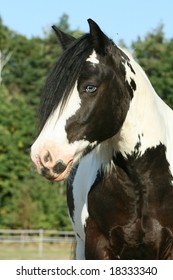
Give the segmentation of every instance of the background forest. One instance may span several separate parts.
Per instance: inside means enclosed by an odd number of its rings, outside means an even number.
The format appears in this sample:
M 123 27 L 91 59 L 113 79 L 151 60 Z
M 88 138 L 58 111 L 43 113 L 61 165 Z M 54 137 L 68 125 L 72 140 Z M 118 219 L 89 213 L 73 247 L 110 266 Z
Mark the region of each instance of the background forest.
M 66 188 L 64 183 L 59 184 L 55 183 L 51 183 L 40 177 L 34 169 L 30 159 L 30 147 L 36 136 L 37 119 L 37 115 L 41 91 L 48 72 L 61 54 L 61 49 L 54 34 L 51 30 L 45 33 L 44 38 L 34 37 L 29 39 L 24 36 L 13 31 L 3 24 L 3 19 L 0 18 L 0 80 L 1 84 L 0 89 L 0 228 L 22 228 L 26 229 L 35 228 L 66 230 L 72 229 L 71 228 L 67 213 L 66 198 Z M 168 40 L 164 36 L 164 26 L 160 25 L 156 29 L 151 31 L 142 39 L 139 36 L 136 41 L 132 42 L 130 48 L 141 66 L 145 70 L 158 94 L 162 97 L 167 104 L 173 108 L 173 38 Z M 81 35 L 83 31 L 77 30 L 71 30 L 68 21 L 68 17 L 65 13 L 56 25 L 62 30 L 76 37 Z M 125 46 L 125 42 L 115 42 L 121 45 Z

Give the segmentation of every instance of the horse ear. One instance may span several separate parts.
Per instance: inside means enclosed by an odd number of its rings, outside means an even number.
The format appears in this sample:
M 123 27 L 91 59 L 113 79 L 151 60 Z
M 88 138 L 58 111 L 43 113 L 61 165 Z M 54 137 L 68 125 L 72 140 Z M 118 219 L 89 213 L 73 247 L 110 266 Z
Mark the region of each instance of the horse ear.
M 96 52 L 101 54 L 105 54 L 106 52 L 107 47 L 110 42 L 110 39 L 104 34 L 100 28 L 92 19 L 88 19 L 88 21 L 90 29 L 90 34 L 92 38 L 93 45 Z
M 56 35 L 63 49 L 63 50 L 67 49 L 70 44 L 76 40 L 73 36 L 70 35 L 65 33 L 59 29 L 54 25 L 52 27 L 55 32 Z

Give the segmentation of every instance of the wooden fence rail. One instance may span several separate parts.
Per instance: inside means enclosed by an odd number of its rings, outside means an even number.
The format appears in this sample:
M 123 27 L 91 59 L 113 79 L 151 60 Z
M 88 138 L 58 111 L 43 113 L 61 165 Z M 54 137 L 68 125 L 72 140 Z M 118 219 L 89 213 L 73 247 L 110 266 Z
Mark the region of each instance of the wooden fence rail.
M 36 230 L 32 229 L 20 229 L 22 230 L 16 229 L 18 230 L 12 229 L 0 229 L 0 243 L 18 243 L 22 244 L 29 243 L 38 243 L 38 252 L 41 257 L 43 250 L 43 244 L 46 243 L 72 243 L 74 240 L 74 232 L 70 231 L 66 231 L 48 230 L 40 229 Z

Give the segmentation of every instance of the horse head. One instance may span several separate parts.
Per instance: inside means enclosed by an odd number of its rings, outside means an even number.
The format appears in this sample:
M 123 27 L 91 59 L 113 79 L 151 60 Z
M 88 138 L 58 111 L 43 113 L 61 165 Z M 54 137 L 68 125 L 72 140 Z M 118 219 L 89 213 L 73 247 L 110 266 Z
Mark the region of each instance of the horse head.
M 66 178 L 73 164 L 94 148 L 102 143 L 118 134 L 124 122 L 136 89 L 136 83 L 134 78 L 136 74 L 133 64 L 130 60 L 129 56 L 124 52 L 110 39 L 105 35 L 97 24 L 93 20 L 89 19 L 90 32 L 77 39 L 64 33 L 55 27 L 53 27 L 64 51 L 48 77 L 41 97 L 40 114 L 40 132 L 38 137 L 32 146 L 31 153 L 31 157 L 37 168 L 40 174 L 51 180 L 58 181 Z

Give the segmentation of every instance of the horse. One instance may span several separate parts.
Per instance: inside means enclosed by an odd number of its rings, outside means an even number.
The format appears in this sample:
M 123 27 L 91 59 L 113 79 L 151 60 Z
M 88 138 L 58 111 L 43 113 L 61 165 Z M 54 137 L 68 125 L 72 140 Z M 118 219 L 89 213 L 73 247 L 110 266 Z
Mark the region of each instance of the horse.
M 40 174 L 50 180 L 56 182 L 67 179 L 67 202 L 69 215 L 76 237 L 76 259 L 122 260 L 127 259 L 173 259 L 173 152 L 172 148 L 173 138 L 173 112 L 156 93 L 144 71 L 128 51 L 117 46 L 101 29 L 98 24 L 91 19 L 88 19 L 89 32 L 77 39 L 70 35 L 66 34 L 53 25 L 53 28 L 63 49 L 63 53 L 54 66 L 48 76 L 41 96 L 38 135 L 31 148 L 31 158 Z

